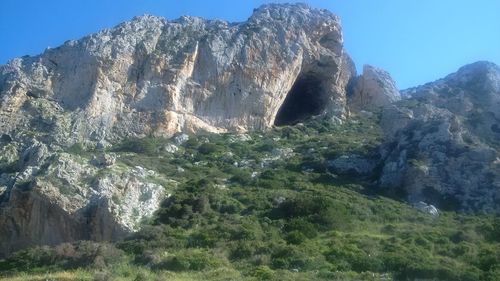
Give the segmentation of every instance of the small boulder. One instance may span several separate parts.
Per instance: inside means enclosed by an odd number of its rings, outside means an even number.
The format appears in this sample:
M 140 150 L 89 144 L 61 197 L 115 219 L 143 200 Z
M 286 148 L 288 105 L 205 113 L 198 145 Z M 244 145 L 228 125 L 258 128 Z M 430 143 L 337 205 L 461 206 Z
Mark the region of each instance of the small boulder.
M 185 134 L 179 134 L 175 136 L 174 135 L 173 141 L 174 139 L 175 144 L 180 145 L 184 143 L 189 140 L 189 135 Z
M 174 153 L 178 151 L 179 149 L 176 145 L 172 144 L 166 144 L 163 148 L 163 150 L 167 152 L 168 153 Z
M 40 166 L 51 154 L 45 144 L 37 141 L 35 140 L 32 145 L 25 149 L 21 156 L 19 166 L 23 169 L 29 166 Z
M 114 165 L 116 161 L 116 156 L 113 154 L 101 154 L 97 156 L 94 156 L 92 160 L 90 161 L 92 165 L 96 166 L 97 167 L 108 167 Z
M 111 146 L 111 143 L 110 143 L 105 140 L 102 140 L 96 143 L 96 149 L 101 150 L 102 150 Z
M 430 214 L 430 215 L 435 217 L 439 216 L 439 210 L 434 206 L 426 203 L 422 201 L 419 202 L 414 204 L 414 207 L 420 211 L 426 213 Z

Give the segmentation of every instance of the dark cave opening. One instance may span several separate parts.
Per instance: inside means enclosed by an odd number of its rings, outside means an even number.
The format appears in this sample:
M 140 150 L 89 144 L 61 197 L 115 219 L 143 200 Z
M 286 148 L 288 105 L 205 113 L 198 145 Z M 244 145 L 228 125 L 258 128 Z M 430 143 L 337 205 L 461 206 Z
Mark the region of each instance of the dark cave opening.
M 287 95 L 275 118 L 274 125 L 278 126 L 293 125 L 313 116 L 321 114 L 325 108 L 327 103 L 327 99 L 321 86 L 322 82 L 316 75 L 310 73 L 300 75 L 295 82 L 290 91 Z

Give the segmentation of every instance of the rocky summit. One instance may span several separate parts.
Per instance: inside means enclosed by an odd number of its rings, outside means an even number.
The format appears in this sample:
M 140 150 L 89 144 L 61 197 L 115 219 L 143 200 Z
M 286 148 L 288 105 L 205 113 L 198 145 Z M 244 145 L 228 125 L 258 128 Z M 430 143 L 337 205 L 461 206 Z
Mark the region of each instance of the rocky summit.
M 340 19 L 329 11 L 310 8 L 303 4 L 272 4 L 259 7 L 246 22 L 234 23 L 190 17 L 169 20 L 147 15 L 46 51 L 38 56 L 17 58 L 0 67 L 0 258 L 36 245 L 53 245 L 84 240 L 122 242 L 116 246 L 150 268 L 193 270 L 189 265 L 175 263 L 167 252 L 171 249 L 215 249 L 225 243 L 244 252 L 224 253 L 218 265 L 234 263 L 260 265 L 254 279 L 273 270 L 320 272 L 328 267 L 331 272 L 378 272 L 383 280 L 386 272 L 398 273 L 401 281 L 417 271 L 410 261 L 402 265 L 389 249 L 364 249 L 357 235 L 365 235 L 350 220 L 373 231 L 369 239 L 410 240 L 433 260 L 422 272 L 436 271 L 451 277 L 438 280 L 475 280 L 447 268 L 451 256 L 465 255 L 454 267 L 486 274 L 491 268 L 471 263 L 472 243 L 478 236 L 452 233 L 446 242 L 467 243 L 447 254 L 451 246 L 431 253 L 428 246 L 440 219 L 450 230 L 460 225 L 461 216 L 500 213 L 500 67 L 491 62 L 476 62 L 432 83 L 400 91 L 388 71 L 367 64 L 359 76 L 344 47 Z M 320 237 L 336 237 L 335 243 L 316 240 L 330 250 L 319 249 L 309 261 L 288 260 L 291 256 L 281 250 Z M 82 247 L 88 250 L 95 244 L 64 244 L 52 251 L 75 260 Z M 495 233 L 495 224 L 488 221 L 473 227 Z M 340 252 L 346 240 L 361 247 Z M 435 229 L 415 227 L 415 216 Z M 409 227 L 421 236 L 413 237 L 397 227 Z M 260 245 L 258 251 L 248 246 L 249 240 Z M 306 267 L 311 260 L 322 265 Z M 168 249 L 160 255 L 155 248 Z M 9 267 L 0 261 L 0 269 Z M 440 263 L 444 268 L 430 267 Z M 200 227 L 209 232 L 198 233 Z

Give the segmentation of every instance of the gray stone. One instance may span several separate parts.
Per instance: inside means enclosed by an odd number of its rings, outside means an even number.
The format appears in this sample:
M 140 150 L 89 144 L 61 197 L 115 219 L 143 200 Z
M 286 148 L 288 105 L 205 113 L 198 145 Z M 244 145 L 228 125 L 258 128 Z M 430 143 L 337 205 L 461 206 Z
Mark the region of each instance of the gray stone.
M 169 153 L 174 153 L 178 151 L 179 149 L 176 145 L 172 144 L 167 144 L 163 147 L 164 151 L 165 151 Z
M 434 206 L 426 203 L 422 201 L 418 202 L 419 203 L 414 204 L 414 207 L 420 211 L 424 212 L 436 217 L 439 216 L 439 210 Z
M 428 201 L 427 194 L 454 201 L 458 210 L 470 212 L 481 211 L 491 211 L 500 212 L 498 201 L 500 197 L 500 166 L 493 164 L 500 155 L 499 134 L 493 129 L 499 125 L 500 115 L 500 68 L 492 63 L 478 62 L 464 67 L 444 78 L 422 86 L 402 91 L 406 98 L 383 108 L 381 116 L 381 126 L 385 133 L 387 140 L 381 151 L 384 162 L 379 182 L 381 186 L 393 188 L 403 188 L 410 202 Z
M 384 70 L 366 64 L 363 68 L 363 73 L 352 82 L 348 100 L 349 108 L 354 111 L 372 111 L 390 104 L 401 99 L 401 96 L 395 82 L 392 78 L 389 73 Z
M 175 136 L 174 135 L 173 141 L 174 139 L 175 144 L 180 145 L 184 143 L 189 140 L 189 136 L 186 134 L 179 134 Z
M 98 167 L 108 167 L 114 165 L 116 161 L 116 156 L 113 154 L 108 154 L 105 153 L 101 154 L 97 155 L 99 156 L 94 156 L 92 160 L 91 159 L 91 164 Z
M 106 173 L 99 173 L 100 168 L 90 165 L 77 156 L 65 153 L 55 153 L 53 159 L 43 173 L 35 173 L 39 166 L 27 166 L 21 174 L 17 176 L 17 181 L 30 181 L 29 186 L 17 186 L 2 174 L 0 183 L 8 185 L 3 194 L 8 193 L 8 196 L 1 196 L 0 223 L 0 256 L 28 246 L 46 244 L 52 245 L 77 240 L 116 240 L 130 232 L 138 230 L 142 219 L 150 217 L 165 197 L 168 186 L 161 186 L 156 182 L 168 182 L 168 180 L 145 168 L 139 168 L 124 172 L 121 167 L 106 166 Z M 40 155 L 34 147 L 40 146 L 30 146 L 27 163 L 34 164 L 32 155 Z

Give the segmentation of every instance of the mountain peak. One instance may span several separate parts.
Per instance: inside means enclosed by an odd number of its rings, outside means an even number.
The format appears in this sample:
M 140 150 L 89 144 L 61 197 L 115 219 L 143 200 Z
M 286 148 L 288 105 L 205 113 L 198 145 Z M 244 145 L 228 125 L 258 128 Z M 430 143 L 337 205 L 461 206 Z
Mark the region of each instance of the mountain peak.
M 267 4 L 255 9 L 248 22 L 275 21 L 282 22 L 306 24 L 316 22 L 320 19 L 326 23 L 329 21 L 340 22 L 339 18 L 331 12 L 325 9 L 319 9 L 313 8 L 306 4 L 302 3 L 297 3 L 293 4 Z
M 459 68 L 458 72 L 479 71 L 495 71 L 500 72 L 500 67 L 496 64 L 490 61 L 479 61 L 465 65 L 460 68 Z
M 500 92 L 500 67 L 496 64 L 492 62 L 486 61 L 478 61 L 461 67 L 458 71 L 446 77 L 445 79 L 452 83 L 456 84 L 461 87 L 474 89 L 479 92 Z

